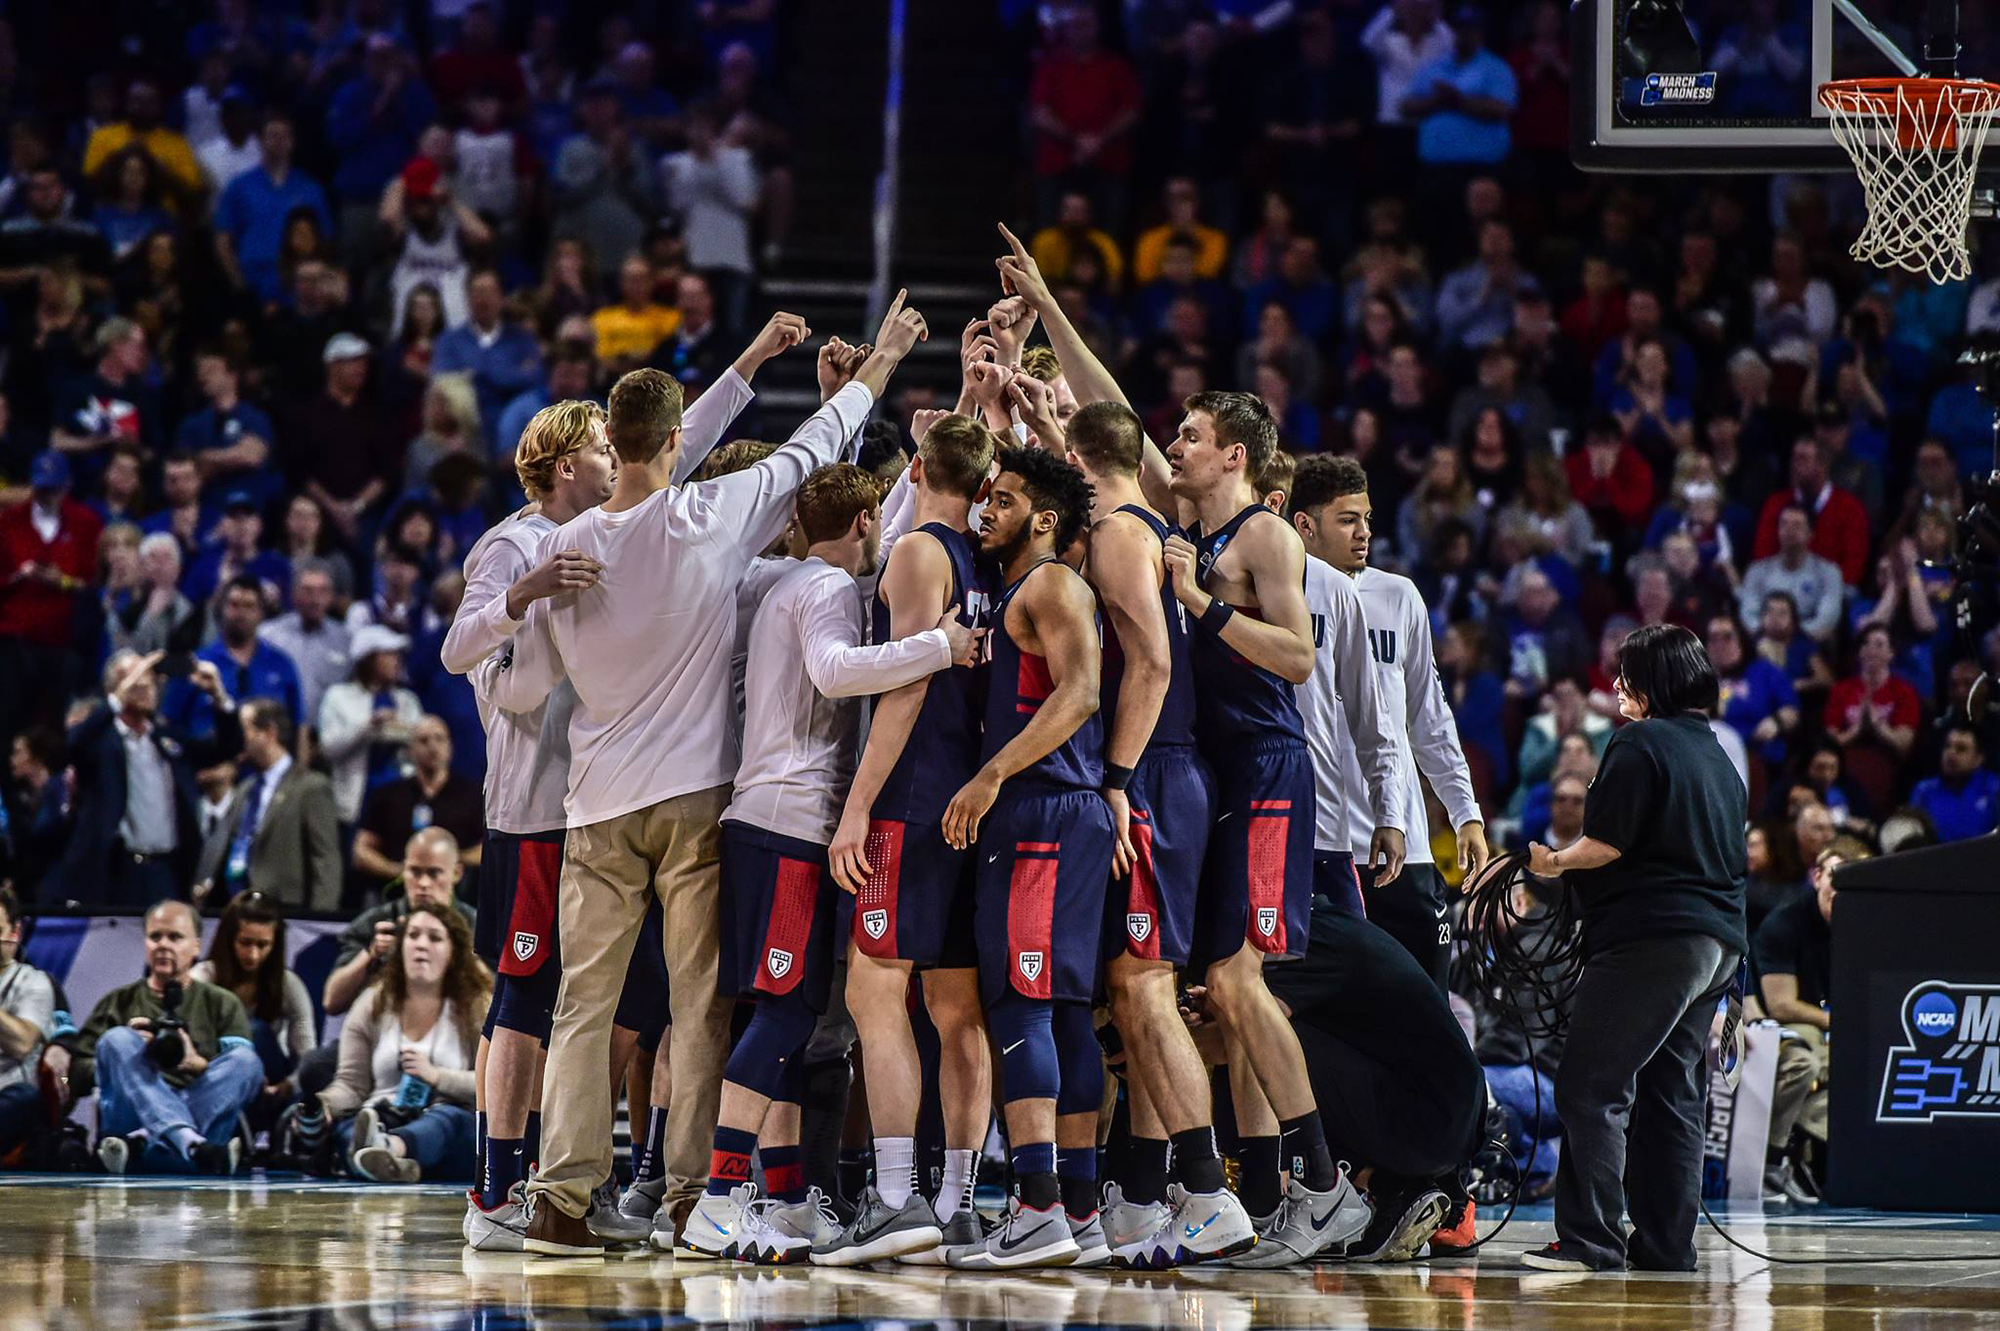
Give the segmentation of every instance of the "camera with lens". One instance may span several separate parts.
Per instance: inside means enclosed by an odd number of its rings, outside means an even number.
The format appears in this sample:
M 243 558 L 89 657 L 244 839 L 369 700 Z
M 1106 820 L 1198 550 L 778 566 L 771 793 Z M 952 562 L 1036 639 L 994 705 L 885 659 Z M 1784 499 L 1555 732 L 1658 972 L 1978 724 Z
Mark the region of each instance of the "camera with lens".
M 145 1057 L 163 1072 L 170 1072 L 180 1067 L 187 1055 L 187 1024 L 176 1015 L 184 996 L 183 984 L 176 981 L 167 984 L 161 996 L 162 1015 L 151 1020 L 154 1037 L 145 1047 Z

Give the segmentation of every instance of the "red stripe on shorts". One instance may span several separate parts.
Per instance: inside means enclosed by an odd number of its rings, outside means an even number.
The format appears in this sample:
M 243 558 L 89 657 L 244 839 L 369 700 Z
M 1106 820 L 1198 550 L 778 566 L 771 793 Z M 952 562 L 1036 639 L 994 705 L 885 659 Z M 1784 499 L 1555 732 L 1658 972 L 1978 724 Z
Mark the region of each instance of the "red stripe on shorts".
M 863 848 L 870 874 L 856 894 L 851 933 L 854 943 L 864 955 L 880 958 L 894 958 L 896 954 L 897 930 L 897 908 L 906 824 L 900 821 L 872 819 Z
M 1053 853 L 1059 849 L 1058 843 L 1017 842 L 1011 873 L 1007 922 L 1010 959 L 1010 981 L 1017 992 L 1030 999 L 1052 998 L 1052 920 L 1059 864 Z
M 1290 815 L 1251 817 L 1247 830 L 1246 878 L 1249 898 L 1246 931 L 1247 940 L 1261 952 L 1282 955 L 1286 950 L 1285 891 Z M 1275 805 L 1289 809 L 1290 801 L 1253 801 L 1253 808 Z
M 822 870 L 816 864 L 781 856 L 778 863 L 763 949 L 754 986 L 758 991 L 775 995 L 787 994 L 797 987 L 805 971 L 807 950 L 813 927 Z
M 1161 954 L 1159 936 L 1159 890 L 1153 850 L 1154 829 L 1146 811 L 1134 808 L 1131 812 L 1130 836 L 1135 856 L 1128 892 L 1128 909 L 1125 919 L 1126 949 L 1131 955 L 1143 959 L 1159 959 Z

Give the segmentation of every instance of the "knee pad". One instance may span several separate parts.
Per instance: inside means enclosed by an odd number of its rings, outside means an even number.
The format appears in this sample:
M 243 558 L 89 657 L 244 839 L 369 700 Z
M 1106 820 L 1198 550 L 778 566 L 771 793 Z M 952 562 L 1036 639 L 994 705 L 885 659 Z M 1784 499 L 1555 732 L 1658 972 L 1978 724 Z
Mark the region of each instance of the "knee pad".
M 1101 1108 L 1105 1082 L 1105 1071 L 1102 1050 L 1096 1038 L 1090 1007 L 1082 1003 L 1058 1002 L 1053 1007 L 1051 1026 L 1060 1074 L 1056 1108 L 1059 1115 L 1095 1113 Z
M 496 1028 L 509 1030 L 546 1042 L 552 1030 L 553 1008 L 560 982 L 558 967 L 546 964 L 531 976 L 500 975 L 493 1005 L 493 1023 Z
M 796 1102 L 802 1082 L 805 1047 L 812 1033 L 816 1017 L 797 995 L 760 997 L 749 1023 L 734 1046 L 724 1070 L 724 1079 L 777 1101 Z
M 1052 1004 L 1047 1000 L 1027 999 L 1009 988 L 987 1012 L 987 1026 L 1000 1057 L 1003 1102 L 1057 1097 L 1061 1082 L 1055 1038 L 1052 1029 Z

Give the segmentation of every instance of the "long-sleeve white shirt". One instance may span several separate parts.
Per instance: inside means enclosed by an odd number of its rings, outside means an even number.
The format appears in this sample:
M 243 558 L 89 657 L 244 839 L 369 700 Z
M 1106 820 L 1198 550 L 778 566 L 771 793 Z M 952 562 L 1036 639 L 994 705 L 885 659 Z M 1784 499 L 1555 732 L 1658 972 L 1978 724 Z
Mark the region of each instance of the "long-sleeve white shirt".
M 1314 768 L 1316 792 L 1315 849 L 1327 851 L 1347 851 L 1349 821 L 1369 822 L 1370 836 L 1377 825 L 1409 831 L 1398 781 L 1403 758 L 1400 734 L 1373 665 L 1363 604 L 1351 579 L 1318 558 L 1307 555 L 1306 600 L 1314 631 L 1316 659 L 1312 677 L 1295 691 Z M 1354 782 L 1343 780 L 1344 767 L 1354 770 Z
M 563 829 L 570 754 L 567 730 L 576 695 L 566 681 L 553 686 L 542 706 L 520 714 L 494 704 L 491 694 L 495 679 L 512 665 L 508 650 L 522 622 L 507 615 L 508 588 L 535 566 L 543 539 L 557 527 L 541 513 L 511 515 L 482 536 L 465 559 L 466 593 L 441 649 L 442 664 L 453 673 L 470 675 L 487 741 L 488 761 L 484 789 L 486 827 L 518 836 Z M 674 470 L 677 483 L 694 472 L 755 393 L 732 367 L 684 412 L 682 449 Z
M 546 536 L 543 552 L 577 548 L 606 567 L 597 586 L 535 603 L 507 670 L 499 672 L 494 700 L 512 710 L 533 710 L 564 677 L 574 686 L 578 701 L 570 725 L 571 759 L 566 808 L 569 827 L 588 826 L 683 794 L 730 784 L 738 768 L 738 746 L 732 731 L 730 669 L 739 582 L 753 559 L 772 544 L 788 523 L 797 489 L 812 469 L 834 460 L 874 404 L 872 392 L 858 381 L 842 388 L 777 451 L 753 467 L 703 483 L 665 489 L 621 512 L 593 509 Z
M 1472 787 L 1470 774 L 1436 668 L 1428 613 L 1420 594 L 1408 577 L 1366 567 L 1353 580 L 1361 600 L 1385 703 L 1403 730 L 1405 742 L 1398 747 L 1399 781 L 1408 863 L 1432 864 L 1420 771 L 1443 804 L 1454 828 L 1482 818 Z M 1350 806 L 1349 841 L 1358 856 L 1365 853 L 1374 830 Z M 1350 767 L 1343 776 L 1351 788 L 1363 779 L 1357 767 Z
M 896 689 L 952 664 L 945 631 L 935 628 L 881 645 L 866 646 L 859 589 L 849 574 L 816 558 L 789 563 L 763 600 L 750 629 L 746 692 L 756 702 L 744 715 L 743 753 L 731 803 L 723 816 L 802 841 L 830 844 L 859 757 L 861 697 Z
M 1414 39 L 1396 23 L 1395 5 L 1386 2 L 1362 32 L 1358 41 L 1376 62 L 1378 78 L 1378 121 L 1389 126 L 1409 123 L 1401 110 L 1403 101 L 1409 96 L 1417 74 L 1422 68 L 1452 50 L 1451 29 L 1440 19 L 1420 38 Z

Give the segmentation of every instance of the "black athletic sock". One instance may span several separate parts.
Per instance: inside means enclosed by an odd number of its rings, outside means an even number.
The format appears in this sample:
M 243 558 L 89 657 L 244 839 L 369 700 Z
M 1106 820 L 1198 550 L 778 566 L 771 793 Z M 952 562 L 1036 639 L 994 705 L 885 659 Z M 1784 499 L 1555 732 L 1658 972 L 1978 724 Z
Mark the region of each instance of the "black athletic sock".
M 869 1182 L 872 1165 L 872 1150 L 866 1146 L 840 1149 L 836 1168 L 837 1186 L 841 1198 L 850 1205 L 857 1204 Z
M 1260 1218 L 1271 1214 L 1276 1210 L 1282 1195 L 1280 1184 L 1280 1138 L 1273 1136 L 1249 1137 L 1239 1137 L 1238 1156 L 1240 1164 L 1239 1198 L 1251 1216 Z
M 538 1169 L 540 1162 L 541 1134 L 541 1113 L 532 1109 L 527 1115 L 523 1141 L 524 1162 L 531 1171 Z
M 1057 1173 L 1057 1153 L 1054 1143 L 1044 1142 L 1010 1146 L 1010 1156 L 1017 1194 L 1023 1206 L 1046 1211 L 1062 1200 L 1062 1192 Z
M 1173 1134 L 1171 1138 L 1174 1177 L 1188 1192 L 1206 1194 L 1221 1191 L 1226 1185 L 1225 1171 L 1215 1145 L 1213 1128 L 1204 1126 Z
M 1316 1111 L 1280 1122 L 1283 1159 L 1307 1188 L 1317 1192 L 1328 1191 L 1337 1185 L 1339 1174 L 1326 1143 L 1319 1115 Z
M 1119 1181 L 1125 1201 L 1136 1204 L 1164 1203 L 1167 1180 L 1169 1143 L 1165 1140 L 1133 1136 L 1128 1139 L 1124 1175 Z

